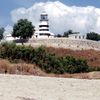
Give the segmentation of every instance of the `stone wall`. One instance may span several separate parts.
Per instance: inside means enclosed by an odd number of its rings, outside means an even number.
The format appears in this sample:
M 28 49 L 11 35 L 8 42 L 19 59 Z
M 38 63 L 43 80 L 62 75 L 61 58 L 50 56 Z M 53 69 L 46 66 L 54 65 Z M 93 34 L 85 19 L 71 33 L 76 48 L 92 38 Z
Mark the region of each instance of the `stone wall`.
M 83 40 L 79 39 L 80 40 L 74 40 L 66 38 L 58 38 L 44 39 L 36 39 L 32 38 L 34 39 L 30 39 L 28 43 L 29 44 L 33 46 L 38 46 L 42 45 L 50 47 L 51 45 L 51 47 L 62 48 L 68 48 L 76 50 L 79 49 L 77 50 L 87 49 L 91 49 L 100 50 L 100 42 L 88 40 L 84 40 L 83 38 Z

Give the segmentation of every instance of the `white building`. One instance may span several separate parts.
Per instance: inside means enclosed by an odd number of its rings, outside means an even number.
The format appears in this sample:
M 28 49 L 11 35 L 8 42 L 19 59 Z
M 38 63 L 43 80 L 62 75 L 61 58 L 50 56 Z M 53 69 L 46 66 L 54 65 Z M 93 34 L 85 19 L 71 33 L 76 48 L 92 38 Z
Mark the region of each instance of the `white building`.
M 71 36 L 70 34 L 68 38 L 71 39 L 86 39 L 86 36 L 88 35 L 84 34 L 71 34 Z
M 19 39 L 20 38 L 15 37 L 15 38 L 11 36 L 13 35 L 9 34 L 5 36 L 4 37 L 3 41 L 12 42 Z
M 48 18 L 48 14 L 44 12 L 40 15 L 40 19 L 39 30 L 34 33 L 33 38 L 53 38 L 54 36 L 54 34 L 49 31 L 49 25 L 48 20 L 49 22 Z
M 13 30 L 13 27 L 9 25 L 8 24 L 5 28 L 5 30 L 3 34 L 4 34 L 4 39 L 1 41 L 4 41 L 11 42 L 15 40 L 14 36 L 13 38 L 11 34 Z
M 10 41 L 14 41 L 15 40 L 14 37 L 11 36 L 11 34 L 9 34 L 5 36 L 4 39 L 4 40 L 9 42 Z

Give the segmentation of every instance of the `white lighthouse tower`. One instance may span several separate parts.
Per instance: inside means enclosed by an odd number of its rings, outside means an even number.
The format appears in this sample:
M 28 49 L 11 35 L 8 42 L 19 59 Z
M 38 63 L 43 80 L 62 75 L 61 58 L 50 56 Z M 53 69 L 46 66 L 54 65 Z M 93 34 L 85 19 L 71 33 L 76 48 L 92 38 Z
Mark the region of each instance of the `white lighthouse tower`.
M 40 18 L 39 30 L 35 32 L 34 36 L 32 37 L 37 38 L 53 38 L 54 36 L 54 34 L 49 31 L 49 25 L 48 20 L 49 22 L 48 17 L 48 15 L 45 11 L 41 13 Z

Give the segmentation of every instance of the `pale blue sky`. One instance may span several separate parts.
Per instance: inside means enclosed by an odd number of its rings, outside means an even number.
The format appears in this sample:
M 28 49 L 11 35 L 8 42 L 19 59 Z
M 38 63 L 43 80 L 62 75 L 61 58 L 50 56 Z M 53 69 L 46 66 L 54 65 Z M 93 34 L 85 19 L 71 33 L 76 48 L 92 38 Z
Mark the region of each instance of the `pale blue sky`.
M 11 14 L 10 14 L 12 10 L 13 10 L 20 7 L 26 7 L 27 8 L 31 6 L 36 2 L 44 2 L 49 1 L 47 0 L 0 0 L 0 26 L 5 26 L 9 24 L 11 25 L 12 23 L 11 18 Z M 67 5 L 71 6 L 75 5 L 73 6 L 94 6 L 98 8 L 100 8 L 100 0 L 58 0 L 61 2 Z M 57 0 L 48 0 L 50 1 L 55 1 Z

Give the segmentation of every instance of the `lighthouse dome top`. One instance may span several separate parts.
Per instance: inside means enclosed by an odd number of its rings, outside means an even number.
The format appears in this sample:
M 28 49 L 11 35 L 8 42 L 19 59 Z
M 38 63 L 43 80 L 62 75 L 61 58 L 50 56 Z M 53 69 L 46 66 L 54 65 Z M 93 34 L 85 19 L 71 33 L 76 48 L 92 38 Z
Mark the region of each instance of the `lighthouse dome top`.
M 42 15 L 46 15 L 48 14 L 44 11 L 40 14 Z

